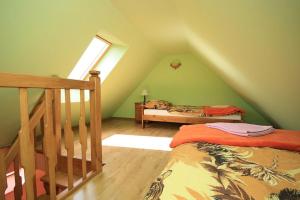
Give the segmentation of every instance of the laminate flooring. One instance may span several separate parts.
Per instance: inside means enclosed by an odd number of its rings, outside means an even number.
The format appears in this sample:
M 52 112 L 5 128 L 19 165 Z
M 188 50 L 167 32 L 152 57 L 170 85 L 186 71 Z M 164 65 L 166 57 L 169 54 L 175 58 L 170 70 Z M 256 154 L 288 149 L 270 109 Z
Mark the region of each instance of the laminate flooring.
M 138 200 L 143 198 L 153 180 L 158 176 L 165 166 L 169 158 L 171 152 L 163 150 L 155 150 L 148 147 L 152 143 L 156 143 L 151 140 L 152 137 L 157 140 L 162 139 L 167 137 L 171 138 L 176 133 L 180 126 L 178 124 L 154 122 L 147 124 L 145 129 L 141 129 L 141 124 L 137 124 L 133 119 L 127 119 L 111 118 L 102 122 L 102 138 L 103 142 L 107 139 L 119 139 L 119 143 L 129 145 L 128 147 L 122 147 L 114 144 L 114 146 L 108 145 L 103 145 L 103 161 L 105 164 L 103 168 L 103 172 L 95 177 L 66 199 L 70 200 L 72 199 L 76 200 L 83 199 L 91 200 L 95 199 L 108 200 Z M 75 156 L 80 157 L 80 145 L 77 141 L 75 144 Z M 131 144 L 136 144 L 143 147 L 129 147 Z M 148 149 L 144 149 L 143 146 L 147 146 Z M 140 143 L 139 138 L 143 139 Z M 129 139 L 125 139 L 128 135 Z M 88 152 L 88 156 L 90 156 L 90 152 Z

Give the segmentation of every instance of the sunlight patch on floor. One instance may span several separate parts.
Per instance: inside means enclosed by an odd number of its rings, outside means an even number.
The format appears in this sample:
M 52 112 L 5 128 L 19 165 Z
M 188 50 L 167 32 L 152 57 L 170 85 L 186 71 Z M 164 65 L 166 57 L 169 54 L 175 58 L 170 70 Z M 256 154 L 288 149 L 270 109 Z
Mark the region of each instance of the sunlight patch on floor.
M 171 137 L 165 137 L 145 136 L 130 135 L 122 134 L 116 134 L 106 138 L 102 141 L 102 145 L 105 146 L 123 147 L 141 149 L 157 150 L 166 151 L 171 151 L 171 149 L 169 145 L 172 139 Z

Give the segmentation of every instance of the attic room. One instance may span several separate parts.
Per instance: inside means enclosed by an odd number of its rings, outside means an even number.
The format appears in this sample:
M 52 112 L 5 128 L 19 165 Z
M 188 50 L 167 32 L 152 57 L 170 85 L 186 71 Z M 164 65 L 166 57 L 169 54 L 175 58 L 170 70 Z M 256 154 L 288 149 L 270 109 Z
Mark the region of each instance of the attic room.
M 0 1 L 0 110 L 0 200 L 23 199 L 46 199 L 157 200 L 211 200 L 241 199 L 300 200 L 300 79 L 300 1 L 292 0 L 241 1 L 191 0 L 154 0 L 150 1 L 140 0 L 36 1 L 11 1 Z

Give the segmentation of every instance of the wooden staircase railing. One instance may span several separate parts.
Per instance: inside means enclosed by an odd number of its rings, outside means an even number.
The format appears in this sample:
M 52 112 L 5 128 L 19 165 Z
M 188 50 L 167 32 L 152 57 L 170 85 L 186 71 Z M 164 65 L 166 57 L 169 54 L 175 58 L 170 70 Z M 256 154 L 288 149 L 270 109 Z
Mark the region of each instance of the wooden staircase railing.
M 19 88 L 20 106 L 20 115 L 21 127 L 18 137 L 7 154 L 0 153 L 0 200 L 5 198 L 5 191 L 7 186 L 6 179 L 6 171 L 9 164 L 14 161 L 16 185 L 14 194 L 16 199 L 21 199 L 22 191 L 21 178 L 19 174 L 19 170 L 20 166 L 24 168 L 25 176 L 25 183 L 26 199 L 37 199 L 35 178 L 35 150 L 34 139 L 35 131 L 40 123 L 43 130 L 43 152 L 46 159 L 46 172 L 49 189 L 49 199 L 63 199 L 91 178 L 102 171 L 101 123 L 100 84 L 99 72 L 95 71 L 91 71 L 89 81 L 82 81 L 54 78 L 41 77 L 25 75 L 17 75 L 0 73 L 0 87 Z M 81 162 L 74 158 L 74 135 L 71 122 L 71 89 L 75 89 L 80 90 L 80 106 L 79 129 L 79 139 L 81 147 Z M 86 115 L 84 91 L 88 90 L 90 94 L 90 134 L 91 142 L 90 148 L 91 154 L 91 162 L 87 161 L 86 156 L 88 146 L 87 139 Z M 28 88 L 40 88 L 45 90 L 38 103 L 30 114 L 28 110 Z M 67 181 L 67 188 L 63 191 L 57 194 L 57 184 L 56 175 L 62 163 L 66 163 Z M 65 111 L 64 140 L 61 139 L 61 92 L 62 88 L 65 92 Z M 61 155 L 61 142 L 64 141 L 67 152 L 66 162 Z M 74 181 L 74 173 L 78 175 L 78 162 L 81 165 L 80 178 Z M 74 163 L 77 167 L 74 172 Z M 58 160 L 62 162 L 58 164 Z

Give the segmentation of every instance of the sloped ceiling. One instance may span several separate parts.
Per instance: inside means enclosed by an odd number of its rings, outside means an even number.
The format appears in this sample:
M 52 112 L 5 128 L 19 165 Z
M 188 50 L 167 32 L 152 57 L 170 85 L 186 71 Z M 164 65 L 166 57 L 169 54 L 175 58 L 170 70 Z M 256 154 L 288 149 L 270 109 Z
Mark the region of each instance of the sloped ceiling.
M 166 0 L 162 1 L 158 0 L 149 1 L 143 0 L 112 0 L 113 4 L 134 24 L 139 28 L 152 43 L 165 52 L 190 51 L 205 60 L 229 84 L 239 93 L 252 103 L 272 121 L 280 127 L 290 129 L 300 129 L 300 81 L 299 77 L 300 71 L 300 1 L 289 0 L 285 1 L 275 0 L 259 1 L 261 0 L 242 1 L 234 0 L 230 1 L 204 0 Z
M 32 0 L 24 1 L 0 1 L 0 72 L 23 73 L 48 76 L 55 74 L 65 78 L 73 67 L 93 36 L 98 33 L 116 38 L 126 45 L 128 50 L 102 86 L 103 90 L 102 100 L 104 117 L 110 117 L 118 107 L 162 57 L 171 53 L 177 53 L 190 52 L 203 59 L 230 85 L 245 98 L 280 127 L 290 129 L 300 129 L 300 94 L 299 90 L 300 58 L 300 1 L 294 0 L 250 0 L 243 1 L 233 0 L 229 1 L 205 0 L 98 0 L 79 1 L 75 0 L 57 1 L 36 1 Z M 1 93 L 1 119 L 11 119 L 18 116 L 17 101 L 11 101 L 10 93 Z M 0 138 L 0 146 L 5 143 L 6 132 L 10 132 L 10 139 L 15 136 L 17 128 L 16 123 L 0 124 L 1 129 Z

